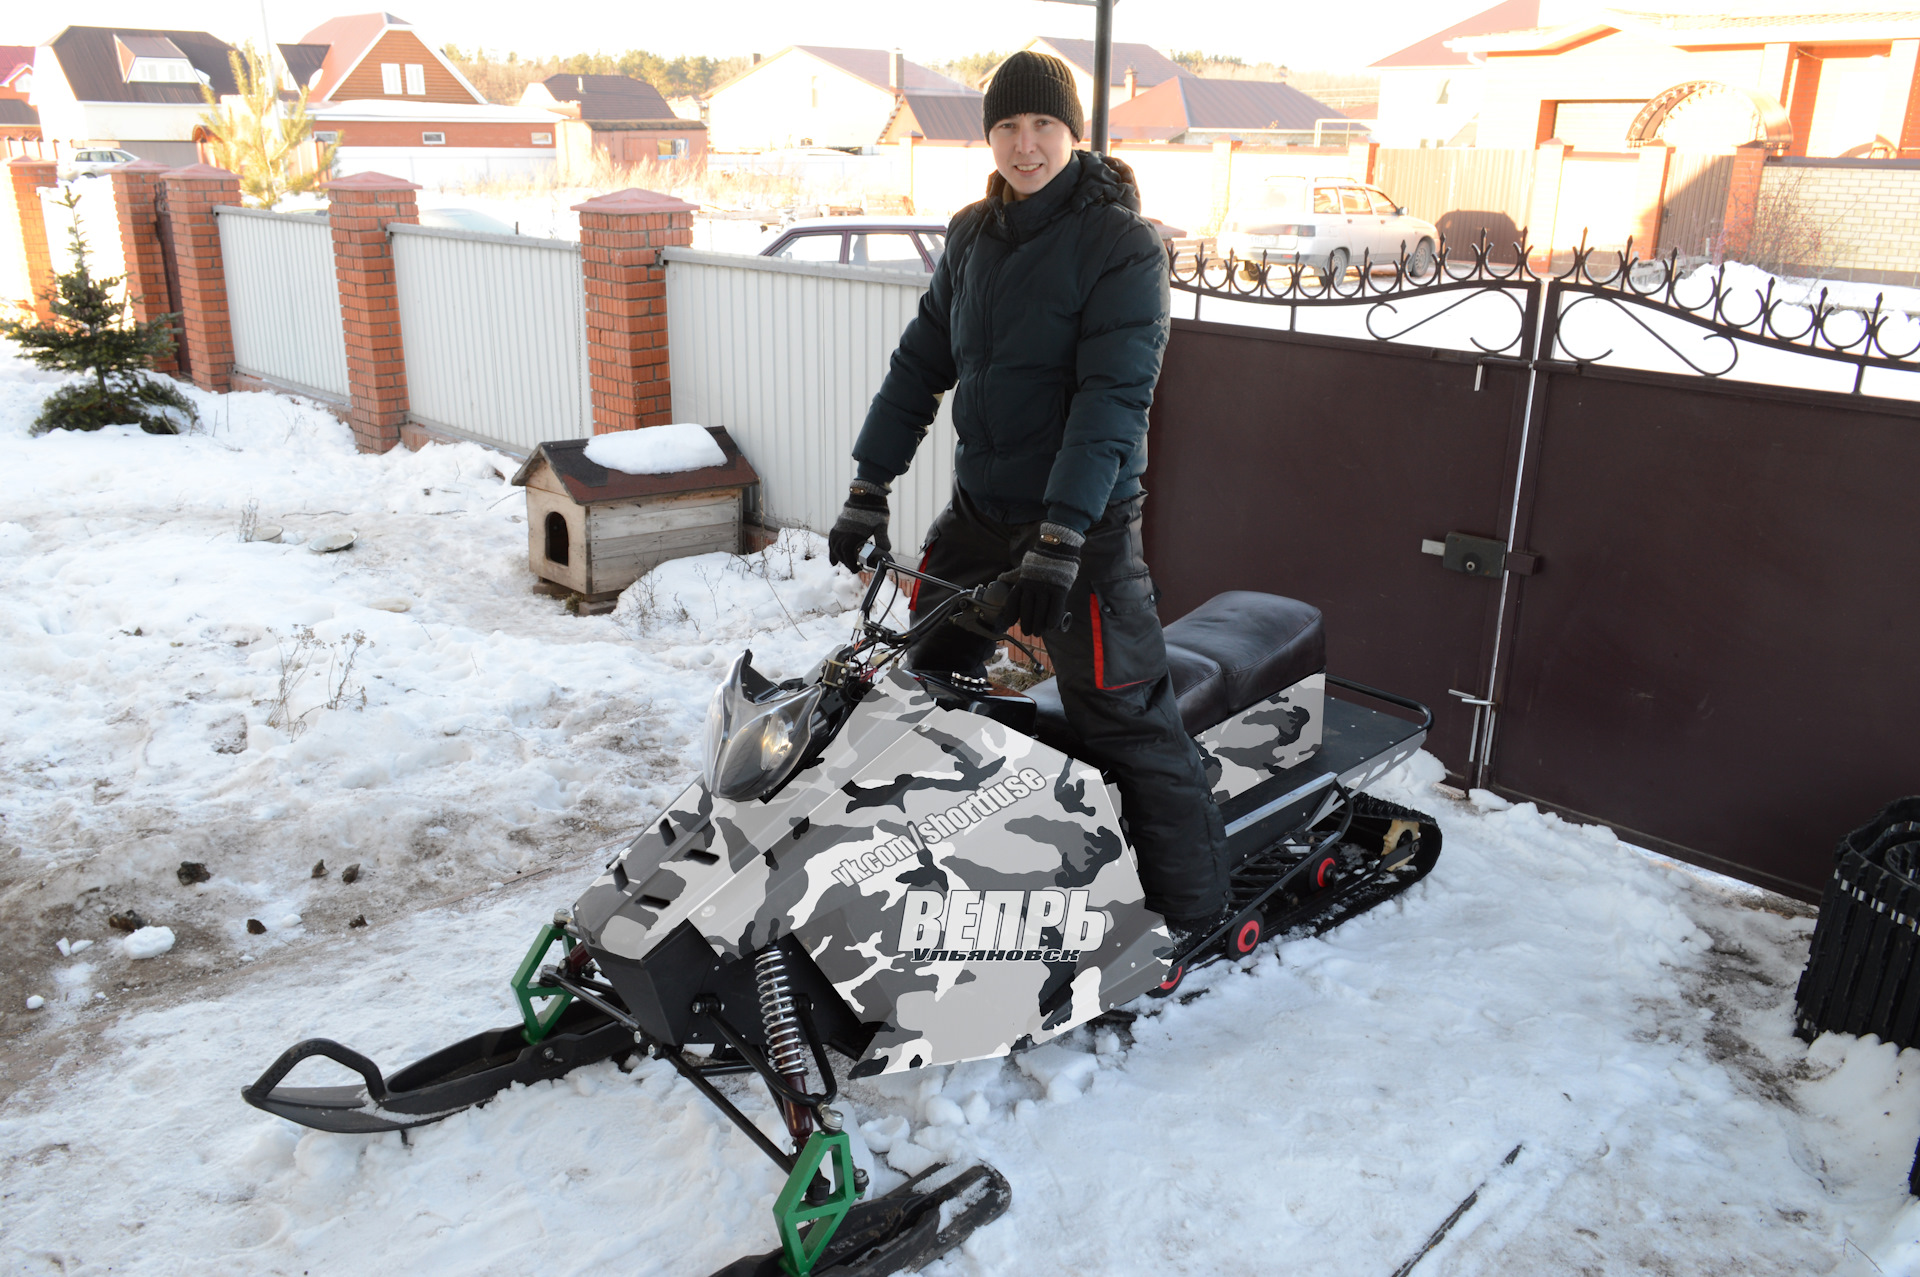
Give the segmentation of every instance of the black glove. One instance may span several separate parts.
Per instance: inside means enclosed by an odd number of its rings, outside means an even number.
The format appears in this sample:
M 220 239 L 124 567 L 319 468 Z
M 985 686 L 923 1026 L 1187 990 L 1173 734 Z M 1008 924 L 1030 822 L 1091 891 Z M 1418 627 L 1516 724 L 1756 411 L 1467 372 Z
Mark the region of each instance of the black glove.
M 828 536 L 828 557 L 830 565 L 843 566 L 856 574 L 862 568 L 861 551 L 870 539 L 874 543 L 876 554 L 889 554 L 891 546 L 887 531 L 889 516 L 886 486 L 856 478 L 851 484 L 849 497 Z
M 1024 634 L 1037 637 L 1063 626 L 1069 593 L 1078 573 L 1084 535 L 1062 525 L 1047 522 L 1041 524 L 1037 541 L 1023 557 L 1013 589 L 998 622 L 1004 627 L 1017 620 Z

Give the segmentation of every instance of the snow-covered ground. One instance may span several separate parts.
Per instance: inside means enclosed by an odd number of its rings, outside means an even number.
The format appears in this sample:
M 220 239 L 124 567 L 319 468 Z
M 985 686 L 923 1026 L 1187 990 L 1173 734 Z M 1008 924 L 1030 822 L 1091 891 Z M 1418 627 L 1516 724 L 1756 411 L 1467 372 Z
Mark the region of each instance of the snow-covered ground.
M 597 873 L 603 849 L 646 820 L 693 769 L 705 700 L 730 654 L 750 644 L 761 668 L 797 673 L 845 630 L 853 591 L 802 537 L 750 559 L 709 555 L 665 565 L 602 618 L 576 619 L 532 586 L 510 461 L 469 444 L 364 458 L 331 416 L 281 397 L 197 395 L 207 430 L 179 439 L 121 431 L 28 438 L 26 425 L 53 379 L 0 362 L 0 464 L 14 477 L 0 527 L 0 914 L 0 1272 L 354 1274 L 378 1264 L 421 1273 L 697 1274 L 771 1245 L 776 1170 L 664 1065 L 598 1065 L 398 1139 L 310 1133 L 242 1105 L 237 1091 L 289 1043 L 312 1034 L 344 1039 L 390 1067 L 515 1015 L 505 981 L 538 926 Z M 1396 902 L 1319 939 L 1270 943 L 1242 965 L 1200 972 L 1174 1001 L 1147 1006 L 1129 1034 L 1085 1031 L 1028 1055 L 846 1085 L 847 1108 L 879 1190 L 934 1159 L 990 1160 L 1013 1182 L 1011 1211 L 934 1269 L 937 1274 L 1393 1273 L 1476 1187 L 1480 1197 L 1416 1273 L 1920 1274 L 1920 1212 L 1904 1191 L 1920 1119 L 1920 1056 L 1867 1040 L 1791 1036 L 1791 993 L 1812 924 L 1804 908 L 1657 859 L 1531 808 L 1453 799 L 1424 755 L 1376 788 L 1439 815 L 1447 846 L 1435 873 Z M 177 933 L 171 951 L 136 960 L 106 918 L 130 910 Z M 779 1124 L 756 1082 L 728 1087 L 769 1133 Z M 240 541 L 242 516 L 254 504 L 280 542 Z M 321 556 L 309 544 L 349 529 L 353 547 Z M 209 882 L 180 882 L 182 860 L 206 864 Z

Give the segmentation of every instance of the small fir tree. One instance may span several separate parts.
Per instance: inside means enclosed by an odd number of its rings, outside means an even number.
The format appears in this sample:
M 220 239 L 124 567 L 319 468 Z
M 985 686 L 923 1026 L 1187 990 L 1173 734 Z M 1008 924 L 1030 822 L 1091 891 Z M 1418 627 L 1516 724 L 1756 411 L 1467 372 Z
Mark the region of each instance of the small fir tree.
M 328 179 L 335 161 L 338 143 L 327 144 L 312 167 L 302 167 L 302 156 L 310 146 L 313 124 L 308 112 L 308 88 L 302 87 L 294 100 L 282 102 L 277 92 L 276 77 L 249 42 L 242 50 L 230 50 L 230 64 L 238 93 L 224 103 L 207 85 L 200 90 L 211 108 L 200 120 L 211 136 L 208 148 L 216 165 L 238 175 L 243 198 L 260 208 L 273 209 L 285 196 L 309 192 Z
M 114 298 L 123 278 L 95 279 L 89 270 L 87 244 L 76 215 L 80 196 L 70 188 L 61 203 L 72 217 L 73 271 L 60 275 L 45 296 L 54 314 L 54 321 L 0 320 L 0 333 L 18 344 L 27 358 L 43 369 L 90 374 L 92 379 L 63 386 L 48 398 L 32 429 L 37 435 L 53 429 L 96 430 L 112 424 L 137 424 L 149 434 L 178 434 L 182 425 L 198 421 L 192 404 L 175 385 L 147 373 L 152 363 L 173 353 L 172 324 L 181 317 L 174 312 L 143 323 L 131 318 L 132 297 Z

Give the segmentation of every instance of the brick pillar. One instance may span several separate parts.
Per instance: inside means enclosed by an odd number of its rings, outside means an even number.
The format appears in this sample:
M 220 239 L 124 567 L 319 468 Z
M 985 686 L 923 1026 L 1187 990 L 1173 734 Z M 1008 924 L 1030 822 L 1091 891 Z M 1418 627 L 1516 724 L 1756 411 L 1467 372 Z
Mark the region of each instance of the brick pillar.
M 660 249 L 692 244 L 692 216 L 698 207 L 667 194 L 628 188 L 572 206 L 580 215 L 594 434 L 671 422 L 665 270 Z
M 1720 261 L 1743 258 L 1747 250 L 1756 212 L 1767 150 L 1765 143 L 1756 141 L 1743 144 L 1736 149 L 1730 176 L 1719 249 L 1715 256 Z
M 1569 145 L 1557 139 L 1550 139 L 1537 145 L 1528 221 L 1530 259 L 1537 269 L 1550 269 L 1555 247 L 1563 168 Z
M 359 450 L 384 453 L 400 442 L 409 404 L 393 257 L 386 227 L 393 222 L 418 223 L 417 185 L 387 174 L 362 173 L 328 182 L 329 212 L 345 336 L 351 398 L 349 421 Z
M 149 322 L 172 309 L 166 276 L 164 254 L 159 235 L 156 200 L 167 165 L 149 161 L 139 161 L 110 171 L 126 275 L 126 284 L 135 320 Z M 155 371 L 175 372 L 179 364 L 173 356 L 154 362 Z M 176 325 L 176 342 L 180 339 Z
M 53 287 L 54 275 L 39 189 L 56 185 L 56 165 L 54 161 L 21 157 L 9 162 L 6 197 L 11 213 L 12 232 L 8 251 L 18 253 L 29 288 L 29 297 L 0 299 L 27 303 L 42 322 L 51 321 L 53 315 L 44 295 Z
M 224 272 L 215 208 L 240 203 L 238 177 L 225 170 L 197 164 L 167 171 L 161 178 L 165 191 L 173 257 L 179 283 L 180 327 L 186 349 L 186 363 L 192 383 L 204 390 L 220 394 L 230 390 L 233 353 Z
M 1664 142 L 1653 142 L 1639 148 L 1635 182 L 1634 215 L 1630 226 L 1636 253 L 1642 260 L 1651 260 L 1658 254 L 1666 189 L 1670 167 L 1672 148 Z

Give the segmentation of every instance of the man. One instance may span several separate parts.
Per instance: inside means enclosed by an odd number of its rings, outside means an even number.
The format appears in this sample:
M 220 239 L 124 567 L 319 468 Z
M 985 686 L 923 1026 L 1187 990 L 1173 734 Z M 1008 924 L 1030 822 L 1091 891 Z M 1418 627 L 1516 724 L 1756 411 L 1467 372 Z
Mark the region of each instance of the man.
M 971 587 L 1010 573 L 1014 588 L 1000 622 L 1043 637 L 1059 681 L 1063 710 L 1086 758 L 1114 778 L 1150 906 L 1186 941 L 1215 929 L 1226 905 L 1225 838 L 1195 747 L 1181 725 L 1154 605 L 1157 595 L 1142 555 L 1141 515 L 1148 412 L 1169 327 L 1166 255 L 1155 229 L 1140 216 L 1137 186 L 1124 163 L 1074 150 L 1083 119 L 1070 72 L 1058 58 L 1023 50 L 1004 62 L 984 98 L 984 121 L 995 164 L 986 199 L 959 212 L 916 318 L 908 325 L 853 450 L 858 475 L 828 542 L 831 561 L 857 571 L 867 541 L 886 550 L 889 484 L 905 472 L 946 391 L 954 391 L 956 487 L 949 506 L 929 529 L 923 571 Z M 948 625 L 915 647 L 912 668 L 978 673 L 992 650 L 992 641 Z M 947 596 L 926 586 L 917 599 L 924 610 Z

